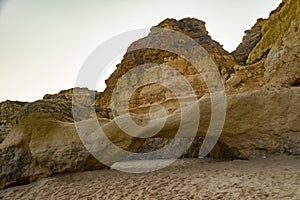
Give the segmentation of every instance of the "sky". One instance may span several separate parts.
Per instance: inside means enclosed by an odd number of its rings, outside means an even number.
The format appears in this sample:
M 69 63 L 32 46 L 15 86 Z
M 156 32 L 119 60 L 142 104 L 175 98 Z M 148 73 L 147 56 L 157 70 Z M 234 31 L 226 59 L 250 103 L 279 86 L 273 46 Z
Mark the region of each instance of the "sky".
M 83 64 L 91 53 L 100 45 L 109 39 L 124 32 L 142 28 L 149 28 L 168 18 L 180 19 L 187 17 L 193 17 L 205 21 L 207 29 L 212 38 L 222 44 L 226 50 L 230 52 L 234 50 L 242 40 L 245 31 L 253 26 L 258 18 L 267 18 L 270 12 L 280 4 L 281 0 L 173 0 L 153 0 L 149 1 L 141 0 L 113 0 L 109 1 L 97 0 L 0 0 L 0 102 L 5 100 L 34 101 L 40 99 L 46 94 L 51 94 L 74 87 L 77 76 Z M 106 77 L 115 70 L 114 64 L 104 72 Z M 100 80 L 98 90 L 102 91 L 105 87 L 104 82 Z M 99 63 L 99 68 L 107 69 Z M 139 39 L 134 37 L 133 41 Z

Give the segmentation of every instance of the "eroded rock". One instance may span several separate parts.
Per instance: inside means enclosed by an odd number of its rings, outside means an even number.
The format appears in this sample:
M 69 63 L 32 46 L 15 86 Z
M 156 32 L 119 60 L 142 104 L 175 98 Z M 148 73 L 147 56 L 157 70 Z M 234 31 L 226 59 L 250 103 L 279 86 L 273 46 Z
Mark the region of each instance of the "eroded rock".
M 300 84 L 300 56 L 299 58 L 300 52 L 300 15 L 299 18 L 292 21 L 291 25 L 283 37 L 281 41 L 278 42 L 278 44 L 272 47 L 270 52 L 267 57 L 265 64 L 266 70 L 264 76 L 264 80 L 266 83 L 296 86 Z

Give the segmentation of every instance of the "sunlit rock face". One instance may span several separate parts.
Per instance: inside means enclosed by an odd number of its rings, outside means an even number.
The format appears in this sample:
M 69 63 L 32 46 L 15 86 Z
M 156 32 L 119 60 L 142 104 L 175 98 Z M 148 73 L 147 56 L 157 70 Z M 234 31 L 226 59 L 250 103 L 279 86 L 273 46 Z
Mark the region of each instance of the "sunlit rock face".
M 187 52 L 191 55 L 196 53 L 196 46 L 200 45 L 204 52 L 211 57 L 211 61 L 217 70 L 225 72 L 231 72 L 235 63 L 233 58 L 228 52 L 224 50 L 222 46 L 211 38 L 206 30 L 204 22 L 193 18 L 186 18 L 181 20 L 169 19 L 164 20 L 156 26 L 152 28 L 148 36 L 133 43 L 129 48 L 122 61 L 117 67 L 116 71 L 110 76 L 106 82 L 107 86 L 106 90 L 100 96 L 96 101 L 96 105 L 100 105 L 109 108 L 111 103 L 115 103 L 112 96 L 113 90 L 117 88 L 121 92 L 126 92 L 135 87 L 138 83 L 142 83 L 148 80 L 159 80 L 166 74 L 170 76 L 166 78 L 171 86 L 173 82 L 177 88 L 183 88 L 180 92 L 181 98 L 187 98 L 187 89 L 179 81 L 178 76 L 182 76 L 188 83 L 197 97 L 199 98 L 208 92 L 207 85 L 199 71 L 186 59 L 180 55 L 160 49 L 148 48 L 139 49 L 146 44 L 150 44 L 147 46 L 155 46 L 175 48 L 183 54 Z M 169 89 L 158 84 L 147 84 L 137 89 L 130 98 L 129 107 L 131 112 L 138 114 L 147 113 L 150 105 L 160 103 L 164 105 L 171 114 L 179 106 L 174 93 Z M 144 69 L 132 72 L 131 70 L 143 65 L 153 64 L 146 69 L 152 68 L 153 70 L 150 74 Z M 173 72 L 167 72 L 161 65 L 169 66 L 176 70 L 177 74 Z M 164 37 L 169 30 L 175 31 L 168 38 L 158 39 Z M 122 95 L 115 100 L 120 104 L 127 101 L 122 99 Z M 182 33 L 194 43 L 192 44 L 181 36 Z M 224 73 L 223 80 L 229 75 Z M 199 64 L 203 66 L 206 64 Z M 122 82 L 118 84 L 121 79 Z
M 284 35 L 282 39 L 278 41 L 278 43 L 271 48 L 270 52 L 267 57 L 265 65 L 266 70 L 264 76 L 265 82 L 271 84 L 283 85 L 292 86 L 300 86 L 300 56 L 299 58 L 300 52 L 300 15 L 299 18 L 292 21 L 290 26 Z
M 272 47 L 280 42 L 290 27 L 293 20 L 294 20 L 300 17 L 300 2 L 291 0 L 283 0 L 279 7 L 274 11 L 270 15 L 267 21 L 263 24 L 262 29 L 262 38 L 259 42 L 253 49 L 249 55 L 247 62 L 250 63 L 256 62 L 267 56 Z

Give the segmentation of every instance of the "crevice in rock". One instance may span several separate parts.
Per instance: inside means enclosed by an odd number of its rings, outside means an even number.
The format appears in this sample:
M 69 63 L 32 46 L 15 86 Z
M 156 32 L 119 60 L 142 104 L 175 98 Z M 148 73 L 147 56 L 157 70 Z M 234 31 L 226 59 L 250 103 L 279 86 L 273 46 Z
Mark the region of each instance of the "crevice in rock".
M 295 80 L 294 83 L 291 84 L 292 87 L 300 87 L 300 78 L 299 78 Z

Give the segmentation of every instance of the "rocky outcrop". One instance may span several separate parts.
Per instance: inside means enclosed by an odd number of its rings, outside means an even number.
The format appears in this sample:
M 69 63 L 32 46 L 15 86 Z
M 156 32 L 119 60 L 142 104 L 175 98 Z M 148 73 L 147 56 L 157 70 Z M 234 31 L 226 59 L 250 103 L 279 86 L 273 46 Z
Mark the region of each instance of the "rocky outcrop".
M 278 44 L 278 42 L 281 42 L 284 35 L 289 28 L 293 20 L 300 17 L 300 2 L 297 0 L 284 0 L 281 4 L 276 10 L 272 12 L 268 20 L 264 24 L 262 28 L 262 38 L 256 46 L 252 50 L 248 57 L 247 63 L 251 64 L 260 60 L 266 56 L 274 45 Z
M 0 125 L 0 144 L 2 143 L 11 130 L 12 126 L 10 123 L 4 123 Z
M 295 153 L 300 146 L 300 127 L 298 122 L 300 117 L 299 106 L 300 88 L 282 88 L 271 90 L 264 89 L 246 93 L 241 93 L 228 96 L 227 105 L 226 122 L 221 137 L 222 142 L 232 149 L 238 150 L 240 156 L 245 158 L 282 153 Z
M 27 104 L 20 110 L 18 114 L 13 117 L 12 122 L 13 127 L 12 130 L 0 146 L 0 161 L 1 165 L 0 178 L 0 188 L 32 182 L 37 179 L 59 173 L 76 171 L 80 171 L 103 168 L 104 166 L 87 151 L 81 141 L 78 134 L 73 119 L 72 104 L 69 100 L 59 99 L 46 99 Z M 120 147 L 129 150 L 135 151 L 138 148 L 131 144 L 134 141 L 128 142 L 132 138 L 128 136 L 121 137 L 120 132 L 113 132 L 109 137 L 112 142 L 121 140 Z M 140 145 L 143 144 L 141 140 Z
M 193 39 L 203 47 L 210 55 L 215 62 L 219 69 L 222 70 L 224 67 L 228 70 L 232 69 L 232 68 L 234 64 L 234 60 L 230 54 L 225 50 L 223 48 L 219 43 L 213 40 L 206 29 L 205 24 L 206 23 L 202 21 L 194 18 L 184 18 L 186 19 L 178 20 L 178 21 L 174 19 L 167 19 L 160 23 L 159 23 L 157 27 L 173 30 L 180 32 L 188 36 Z
M 13 120 L 13 129 L 5 140 L 0 146 L 1 154 L 1 188 L 19 184 L 27 183 L 52 174 L 74 171 L 79 171 L 104 167 L 83 147 L 74 125 L 71 112 L 71 105 L 67 100 L 50 99 L 36 102 L 26 105 Z M 300 128 L 298 123 L 300 116 L 299 110 L 300 106 L 299 102 L 300 88 L 295 87 L 290 89 L 270 90 L 264 89 L 251 92 L 229 95 L 227 101 L 227 115 L 224 128 L 219 142 L 224 145 L 220 149 L 217 145 L 210 156 L 222 158 L 226 156 L 233 157 L 248 158 L 260 156 L 266 156 L 278 153 L 287 153 L 291 154 L 299 152 L 300 140 Z M 122 133 L 115 121 L 107 121 L 103 124 L 103 128 L 112 142 L 116 142 L 118 146 L 124 149 L 135 151 L 143 144 L 143 140 L 137 140 Z M 210 100 L 209 96 L 204 96 L 199 101 L 201 112 L 200 126 L 198 130 L 198 137 L 204 137 L 211 117 Z M 154 137 L 172 137 L 177 131 L 181 118 L 180 113 L 176 112 L 168 116 L 165 127 Z M 200 143 L 196 143 L 188 154 L 194 156 Z M 139 119 L 138 115 L 133 115 L 134 119 Z M 115 156 L 108 154 L 109 158 Z M 91 141 L 97 141 L 97 137 Z
M 27 102 L 9 101 L 10 100 L 0 103 L 0 145 L 2 142 L 6 137 L 10 131 L 12 126 L 10 120 L 11 122 L 11 117 L 17 113 Z
M 262 38 L 262 27 L 266 22 L 268 20 L 264 19 L 258 19 L 256 24 L 249 30 L 245 31 L 245 35 L 246 34 L 243 38 L 243 39 L 242 43 L 238 46 L 236 50 L 231 53 L 231 54 L 239 64 L 243 65 L 247 63 L 246 62 L 250 53 L 252 50 Z
M 0 123 L 4 123 L 10 121 L 10 118 L 20 110 L 27 102 L 10 101 L 8 100 L 4 102 L 1 102 L 0 105 Z
M 209 36 L 204 22 L 193 18 L 186 18 L 181 20 L 167 19 L 152 28 L 148 36 L 133 43 L 128 49 L 128 51 L 121 62 L 117 67 L 116 71 L 110 76 L 106 82 L 107 86 L 106 90 L 99 97 L 96 101 L 96 105 L 100 105 L 103 107 L 110 107 L 113 90 L 116 86 L 118 81 L 121 77 L 132 69 L 142 65 L 152 63 L 168 65 L 172 67 L 176 70 L 188 80 L 194 91 L 199 98 L 207 93 L 207 87 L 200 74 L 195 69 L 195 67 L 184 58 L 174 53 L 158 49 L 148 48 L 138 49 L 145 44 L 151 44 L 151 46 L 171 46 L 184 53 L 188 48 L 193 53 L 192 48 L 193 50 L 195 44 L 200 45 L 205 49 L 215 63 L 218 69 L 224 71 L 224 79 L 228 77 L 228 73 L 233 70 L 234 63 L 234 58 L 218 43 Z M 147 86 L 141 87 L 131 97 L 129 106 L 131 111 L 132 112 L 137 114 L 146 113 L 149 106 L 148 104 L 151 104 L 167 102 L 167 100 L 174 97 L 171 91 L 163 87 L 153 84 L 148 84 Z M 129 91 L 139 80 L 135 79 L 147 80 L 147 77 L 154 80 L 160 78 L 159 76 L 164 73 L 157 71 L 156 73 L 152 72 L 151 77 L 146 73 L 135 74 L 137 76 L 129 75 L 133 78 L 128 79 L 122 84 L 123 88 L 119 89 L 121 91 Z M 184 34 L 193 40 L 196 43 L 192 45 L 190 41 L 186 41 L 177 34 L 173 34 L 167 40 L 156 40 L 160 37 L 166 37 L 164 34 L 168 31 L 166 30 L 172 30 Z M 174 111 L 174 107 L 166 106 L 170 113 Z M 118 99 L 118 103 L 122 103 L 122 99 Z M 144 112 L 139 108 L 144 107 Z
M 90 90 L 86 88 L 71 88 L 73 89 L 63 90 L 56 94 L 46 94 L 43 98 L 43 100 L 52 99 L 62 99 L 70 102 L 71 104 L 73 101 L 73 91 L 76 90 L 76 92 L 78 95 L 79 96 L 85 96 L 81 99 L 77 98 L 76 101 L 77 105 L 78 104 L 84 105 L 86 101 L 90 101 L 94 107 L 96 113 L 99 119 L 100 118 L 112 118 L 111 110 L 108 108 L 98 104 L 97 105 L 94 103 L 96 98 L 97 99 L 102 96 L 104 95 L 100 92 Z
M 87 169 L 91 167 L 87 165 L 88 159 L 92 160 L 90 154 L 84 149 L 76 132 L 75 128 L 72 124 L 71 103 L 63 100 L 46 100 L 28 104 L 12 119 L 13 129 L 4 141 L 0 146 L 1 157 L 0 186 L 1 188 L 13 185 L 28 183 L 35 180 L 40 177 L 49 176 L 54 173 Z
M 166 19 L 157 26 L 152 28 L 148 36 L 133 43 L 130 47 L 116 70 L 106 82 L 108 88 L 102 93 L 77 88 L 46 96 L 41 100 L 24 105 L 7 102 L 1 105 L 1 120 L 6 122 L 9 117 L 12 125 L 11 130 L 0 145 L 0 188 L 31 182 L 39 178 L 59 173 L 103 168 L 105 163 L 109 165 L 120 160 L 119 149 L 142 153 L 162 148 L 169 143 L 176 134 L 180 125 L 184 123 L 185 131 L 176 143 L 179 148 L 164 155 L 157 155 L 163 158 L 169 158 L 170 153 L 180 154 L 186 141 L 192 142 L 183 157 L 198 157 L 200 146 L 207 148 L 206 143 L 202 143 L 211 122 L 211 98 L 208 94 L 208 83 L 216 80 L 215 74 L 221 74 L 220 81 L 225 84 L 227 97 L 226 119 L 222 133 L 215 148 L 210 152 L 210 156 L 220 158 L 240 158 L 247 159 L 283 153 L 292 154 L 300 154 L 300 103 L 299 73 L 299 22 L 299 1 L 284 0 L 278 9 L 271 14 L 269 19 L 260 21 L 250 30 L 246 32 L 243 42 L 232 55 L 225 51 L 220 44 L 211 39 L 205 27 L 205 23 L 199 20 L 188 18 L 180 20 Z M 189 52 L 191 57 L 196 56 L 195 47 L 200 44 L 212 59 L 217 68 L 213 75 L 210 61 L 204 70 L 207 83 L 187 59 L 174 53 L 154 48 L 136 49 L 143 43 L 170 46 L 183 52 Z M 164 121 L 159 112 L 153 116 L 149 114 L 150 109 L 162 105 L 166 111 L 166 120 L 162 128 L 148 139 L 139 138 L 128 134 L 119 127 L 118 121 L 124 117 L 123 109 L 119 113 L 110 108 L 111 102 L 120 104 L 125 109 L 129 108 L 131 119 L 143 128 L 130 132 L 142 137 Z M 171 89 L 155 84 L 147 84 L 140 87 L 131 95 L 127 105 L 125 95 L 136 86 L 139 81 L 160 79 L 166 74 L 168 84 L 180 88 L 181 96 L 176 96 Z M 196 95 L 195 104 L 180 106 L 180 100 L 184 102 L 190 100 L 188 89 L 178 80 L 182 75 Z M 162 42 L 154 39 L 162 36 L 170 30 L 182 33 L 193 39 L 194 43 L 183 40 L 176 34 Z M 190 135 L 193 131 L 190 125 L 196 120 L 199 124 L 195 139 Z M 117 98 L 112 98 L 112 92 L 117 85 L 122 94 Z M 171 66 L 176 72 L 154 67 L 161 64 Z M 137 73 L 130 71 L 144 64 L 148 66 Z M 200 120 L 193 118 L 194 114 L 199 114 L 196 108 L 201 108 Z M 155 123 L 147 127 L 150 117 L 154 118 Z M 10 127 L 0 127 L 1 132 L 8 132 Z M 186 115 L 188 120 L 181 122 L 181 113 Z M 100 157 L 109 162 L 100 163 L 95 157 Z M 88 137 L 84 140 L 79 130 L 83 130 Z M 111 143 L 120 148 L 111 150 Z M 130 123 L 124 123 L 126 128 L 130 127 Z M 101 129 L 106 135 L 98 134 Z M 201 57 L 197 57 L 199 61 L 203 61 Z M 123 154 L 127 158 L 128 152 Z M 77 91 L 75 96 L 73 90 Z
M 293 86 L 296 86 L 300 84 L 300 24 L 300 15 L 299 18 L 292 21 L 291 25 L 284 35 L 282 39 L 278 41 L 278 43 L 271 48 L 270 52 L 267 57 L 265 64 L 265 68 L 266 70 L 264 76 L 264 81 L 269 84 Z
M 300 104 L 299 100 L 300 94 L 300 88 L 295 87 L 293 88 L 285 88 L 270 90 L 266 89 L 262 89 L 250 92 L 233 94 L 227 96 L 227 108 L 225 125 L 220 138 L 220 142 L 226 146 L 238 157 L 246 159 L 259 156 L 266 156 L 274 154 L 285 153 L 292 154 L 299 151 L 300 145 L 300 124 L 298 123 L 300 119 L 300 111 L 299 113 Z M 199 101 L 201 112 L 200 126 L 197 133 L 198 137 L 205 137 L 207 129 L 211 115 L 210 104 L 210 98 L 204 95 Z M 155 136 L 160 137 L 171 137 L 175 135 L 179 124 L 181 120 L 179 113 L 174 113 L 168 117 L 165 127 Z

